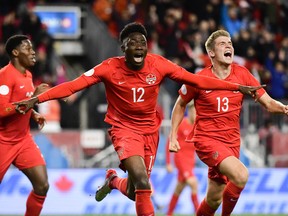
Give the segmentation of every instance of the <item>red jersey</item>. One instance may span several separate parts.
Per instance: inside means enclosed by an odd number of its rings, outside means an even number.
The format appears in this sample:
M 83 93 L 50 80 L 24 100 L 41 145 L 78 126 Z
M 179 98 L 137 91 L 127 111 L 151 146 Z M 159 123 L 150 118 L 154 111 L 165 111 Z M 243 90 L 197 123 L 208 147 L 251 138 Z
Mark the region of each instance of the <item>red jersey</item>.
M 166 147 L 166 163 L 169 164 L 170 162 L 170 155 L 173 155 L 176 167 L 178 167 L 180 163 L 181 164 L 185 164 L 190 169 L 194 168 L 195 160 L 195 150 L 194 145 L 190 142 L 186 142 L 186 138 L 191 132 L 193 128 L 193 124 L 189 123 L 188 118 L 184 117 L 178 128 L 177 135 L 177 139 L 181 148 L 177 153 L 170 153 L 169 150 L 169 139 L 168 139 Z
M 194 142 L 202 142 L 216 140 L 220 141 L 230 146 L 240 146 L 240 116 L 244 95 L 238 91 L 217 91 L 208 89 L 206 90 L 201 90 L 184 84 L 179 91 L 179 93 L 183 99 L 188 102 L 194 98 L 197 113 L 193 135 L 189 135 L 187 139 Z M 237 83 L 243 85 L 257 86 L 260 85 L 254 76 L 245 68 L 236 64 L 232 64 L 230 75 L 224 80 L 227 81 Z M 197 74 L 217 78 L 212 72 L 211 66 L 200 71 L 200 72 Z M 259 98 L 266 92 L 263 88 L 258 90 Z
M 30 134 L 30 124 L 31 110 L 24 115 L 16 112 L 15 107 L 12 103 L 30 98 L 33 94 L 34 90 L 34 86 L 32 80 L 32 75 L 28 70 L 24 75 L 20 72 L 10 63 L 0 70 L 0 140 L 1 144 L 16 144 L 28 135 Z
M 52 99 L 66 97 L 78 91 L 100 82 L 104 83 L 106 90 L 106 97 L 108 105 L 108 109 L 106 114 L 105 121 L 111 125 L 124 128 L 128 128 L 138 133 L 145 134 L 153 133 L 158 130 L 161 122 L 161 118 L 156 110 L 157 100 L 160 88 L 160 85 L 165 77 L 178 81 L 185 82 L 200 88 L 205 88 L 211 86 L 222 89 L 228 88 L 232 90 L 239 90 L 239 85 L 226 82 L 225 86 L 216 79 L 207 80 L 206 77 L 199 79 L 199 77 L 187 71 L 181 67 L 158 55 L 152 54 L 148 54 L 145 59 L 144 67 L 140 71 L 130 70 L 125 63 L 125 57 L 116 57 L 108 59 L 93 68 L 74 80 L 66 83 L 63 83 L 43 93 L 38 96 L 39 102 L 43 102 Z

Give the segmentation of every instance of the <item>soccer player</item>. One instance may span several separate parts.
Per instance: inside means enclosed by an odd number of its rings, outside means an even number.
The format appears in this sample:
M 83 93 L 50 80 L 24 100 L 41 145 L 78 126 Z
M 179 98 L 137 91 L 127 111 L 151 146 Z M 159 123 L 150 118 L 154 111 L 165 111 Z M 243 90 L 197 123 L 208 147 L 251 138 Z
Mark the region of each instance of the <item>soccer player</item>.
M 177 141 L 177 129 L 183 117 L 186 105 L 193 99 L 195 104 L 197 114 L 193 132 L 187 138 L 188 141 L 193 142 L 198 156 L 209 168 L 208 173 L 208 186 L 206 196 L 200 205 L 197 211 L 197 216 L 213 216 L 222 202 L 222 216 L 227 216 L 231 214 L 248 179 L 248 170 L 239 159 L 240 143 L 240 113 L 243 100 L 243 95 L 236 91 L 221 91 L 209 89 L 201 90 L 189 85 L 183 85 L 179 91 L 179 96 L 173 108 L 169 150 L 177 152 L 180 147 Z M 244 85 L 248 85 L 257 86 L 259 83 L 246 68 L 233 63 L 234 51 L 229 33 L 223 30 L 219 30 L 212 33 L 207 40 L 205 44 L 206 50 L 211 60 L 212 65 L 198 72 L 199 75 L 216 78 L 227 81 L 234 82 Z M 254 96 L 259 103 L 270 112 L 288 114 L 288 106 L 271 98 L 263 89 L 259 89 Z
M 103 81 L 106 91 L 106 96 L 108 107 L 105 120 L 111 127 L 109 134 L 120 161 L 120 168 L 128 172 L 128 178 L 119 178 L 115 170 L 111 169 L 107 170 L 104 185 L 99 188 L 96 193 L 96 201 L 102 201 L 112 189 L 117 189 L 130 199 L 135 201 L 137 215 L 146 216 L 154 215 L 154 209 L 151 200 L 151 189 L 149 179 L 154 163 L 158 145 L 159 137 L 158 130 L 161 123 L 161 118 L 156 109 L 158 93 L 163 80 L 166 76 L 176 81 L 186 83 L 199 88 L 210 89 L 222 89 L 240 91 L 247 94 L 254 94 L 257 89 L 262 88 L 262 86 L 253 87 L 240 85 L 190 73 L 181 67 L 156 54 L 147 54 L 147 33 L 145 27 L 139 23 L 131 23 L 126 25 L 120 34 L 121 48 L 125 56 L 110 58 L 97 65 L 74 80 L 59 85 L 54 87 L 42 94 L 29 100 L 23 101 L 17 103 L 17 108 L 20 112 L 24 113 L 38 103 L 53 99 L 64 98 L 76 92 Z
M 174 159 L 174 164 L 178 171 L 178 180 L 173 194 L 172 195 L 169 205 L 168 210 L 166 216 L 172 216 L 175 208 L 177 204 L 179 198 L 182 192 L 187 184 L 191 189 L 191 200 L 194 207 L 195 213 L 199 205 L 198 196 L 198 181 L 193 171 L 195 166 L 195 150 L 193 144 L 189 142 L 186 142 L 186 138 L 191 130 L 192 130 L 196 115 L 195 107 L 193 101 L 188 104 L 187 113 L 187 117 L 184 117 L 178 128 L 177 135 L 177 139 L 182 149 L 176 153 L 173 153 Z M 173 166 L 171 162 L 170 157 L 172 155 L 169 151 L 169 140 L 168 138 L 166 148 L 166 168 L 168 172 L 173 172 Z
M 39 216 L 49 187 L 45 162 L 38 147 L 34 142 L 30 133 L 30 118 L 34 119 L 38 124 L 41 129 L 44 126 L 45 118 L 34 110 L 29 111 L 23 115 L 16 112 L 16 107 L 13 102 L 26 99 L 32 96 L 42 92 L 48 88 L 47 84 L 39 85 L 35 91 L 32 81 L 32 75 L 27 69 L 35 65 L 36 59 L 32 44 L 26 35 L 16 35 L 9 38 L 6 43 L 6 51 L 9 56 L 10 60 L 9 64 L 4 67 L 0 70 L 0 184 L 11 163 L 25 174 L 31 182 L 33 189 L 30 193 L 27 200 L 25 216 Z

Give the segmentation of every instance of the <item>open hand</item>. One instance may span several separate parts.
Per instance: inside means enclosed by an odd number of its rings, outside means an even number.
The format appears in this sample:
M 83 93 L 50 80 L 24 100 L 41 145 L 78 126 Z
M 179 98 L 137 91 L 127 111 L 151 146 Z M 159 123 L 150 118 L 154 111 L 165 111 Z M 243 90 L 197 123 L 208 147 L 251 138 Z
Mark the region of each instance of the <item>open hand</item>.
M 254 98 L 257 98 L 257 90 L 262 89 L 260 88 L 266 87 L 266 85 L 254 86 L 246 86 L 240 85 L 239 87 L 239 91 L 244 94 L 250 95 Z
M 16 111 L 22 114 L 24 114 L 28 111 L 33 108 L 36 103 L 38 102 L 38 98 L 37 97 L 33 97 L 28 100 L 25 100 L 13 103 L 15 106 L 16 104 Z

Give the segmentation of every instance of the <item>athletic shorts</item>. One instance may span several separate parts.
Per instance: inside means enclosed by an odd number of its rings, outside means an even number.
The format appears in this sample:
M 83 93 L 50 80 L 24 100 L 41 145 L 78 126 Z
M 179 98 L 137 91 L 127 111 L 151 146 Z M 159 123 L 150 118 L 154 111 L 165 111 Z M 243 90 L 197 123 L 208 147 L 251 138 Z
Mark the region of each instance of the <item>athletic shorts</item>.
M 193 176 L 195 176 L 194 171 L 193 171 L 195 166 L 194 159 L 195 161 L 194 157 L 190 157 L 192 158 L 182 158 L 182 161 L 181 158 L 176 158 L 174 159 L 176 168 L 177 168 L 178 172 L 178 181 L 180 182 L 184 182 L 189 178 Z
M 152 134 L 146 135 L 135 133 L 129 130 L 118 128 L 112 127 L 114 128 L 109 129 L 109 134 L 113 144 L 114 148 L 118 155 L 120 161 L 121 161 L 132 156 L 136 156 L 136 155 L 140 156 L 144 159 L 148 176 L 150 176 L 155 160 L 156 155 L 158 146 L 159 138 L 159 133 L 158 131 Z M 120 162 L 120 168 L 126 172 L 124 167 Z
M 0 142 L 0 182 L 1 182 L 5 174 L 9 168 L 11 164 L 12 164 L 20 170 L 21 170 L 41 165 L 46 165 L 45 161 L 43 157 L 39 148 L 34 141 L 33 142 L 32 136 L 27 136 L 27 137 L 18 143 L 13 145 L 5 144 L 1 144 Z
M 239 146 L 233 147 L 229 147 L 221 142 L 217 141 L 210 141 L 208 142 L 202 142 L 204 143 L 196 142 L 194 143 L 196 150 L 196 152 L 200 160 L 204 162 L 209 168 L 208 173 L 208 178 L 209 178 L 220 183 L 227 183 L 228 181 L 227 177 L 221 174 L 218 168 L 219 164 L 226 158 L 230 156 L 234 156 L 239 159 L 240 148 Z

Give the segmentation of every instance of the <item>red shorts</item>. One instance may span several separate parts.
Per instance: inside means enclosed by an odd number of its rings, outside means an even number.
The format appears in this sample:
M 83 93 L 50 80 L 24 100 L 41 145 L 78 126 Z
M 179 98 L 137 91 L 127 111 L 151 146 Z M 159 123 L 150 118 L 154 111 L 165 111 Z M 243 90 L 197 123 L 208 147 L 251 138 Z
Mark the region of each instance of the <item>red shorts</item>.
M 239 146 L 233 147 L 229 147 L 221 142 L 217 141 L 210 141 L 208 142 L 204 142 L 202 143 L 198 142 L 194 143 L 196 150 L 196 152 L 200 160 L 204 162 L 209 168 L 208 173 L 208 177 L 213 180 L 222 183 L 227 183 L 228 181 L 227 177 L 221 174 L 218 168 L 219 164 L 226 158 L 230 156 L 234 156 L 238 158 L 239 158 L 240 148 Z
M 195 161 L 194 157 L 183 157 L 182 159 L 177 157 L 175 157 L 174 162 L 175 160 L 175 165 L 178 171 L 178 181 L 180 182 L 184 182 L 190 177 L 195 176 L 194 172 L 193 172 L 195 165 Z
M 13 145 L 1 144 L 0 142 L 0 182 L 1 182 L 5 174 L 9 168 L 11 164 L 12 164 L 20 170 L 21 170 L 33 167 L 40 165 L 44 165 L 46 164 L 44 159 L 39 148 L 34 141 L 33 142 L 32 136 L 27 136 L 26 138 L 21 141 L 17 144 Z
M 138 134 L 133 132 L 129 130 L 118 128 L 113 128 L 109 130 L 109 134 L 111 138 L 114 148 L 118 155 L 120 161 L 135 155 L 141 156 L 144 159 L 148 176 L 150 176 L 155 160 L 156 155 L 158 146 L 159 138 L 159 133 L 158 131 L 153 134 L 145 135 Z M 122 164 L 120 164 L 120 168 L 126 171 Z

